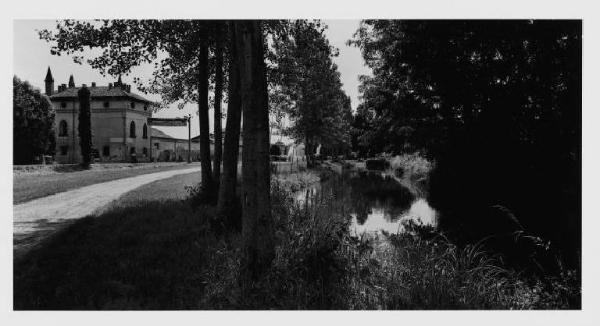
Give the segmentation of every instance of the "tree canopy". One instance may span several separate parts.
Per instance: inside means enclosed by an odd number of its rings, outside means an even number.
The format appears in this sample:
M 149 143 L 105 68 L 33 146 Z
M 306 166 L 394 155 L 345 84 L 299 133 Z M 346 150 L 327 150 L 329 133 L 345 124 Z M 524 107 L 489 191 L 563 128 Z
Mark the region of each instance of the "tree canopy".
M 14 164 L 32 164 L 37 156 L 46 154 L 50 155 L 54 153 L 55 143 L 54 123 L 55 115 L 54 109 L 48 97 L 42 94 L 26 81 L 21 81 L 17 76 L 13 76 L 13 121 L 14 153 L 13 160 Z
M 511 211 L 529 231 L 539 234 L 574 252 L 579 248 L 581 157 L 581 22 L 532 20 L 506 21 L 442 21 L 364 20 L 350 43 L 359 47 L 367 64 L 373 71 L 373 77 L 363 77 L 361 88 L 363 102 L 354 121 L 354 144 L 365 150 L 369 144 L 381 151 L 400 152 L 422 150 L 437 162 L 437 166 L 431 178 L 430 201 L 445 213 L 442 223 L 460 225 L 461 235 L 478 235 L 491 225 L 490 210 L 499 205 Z M 566 224 L 569 236 L 556 226 Z M 548 207 L 547 202 L 553 202 L 555 207 Z
M 273 74 L 276 81 L 272 91 L 272 107 L 284 111 L 294 124 L 286 131 L 295 139 L 306 142 L 309 154 L 315 146 L 320 144 L 332 147 L 349 147 L 350 139 L 347 131 L 351 120 L 350 98 L 343 91 L 339 72 L 333 58 L 337 56 L 337 50 L 330 45 L 324 33 L 326 27 L 319 21 L 296 20 L 290 24 L 288 32 L 275 39 L 273 43 L 274 52 L 277 58 Z

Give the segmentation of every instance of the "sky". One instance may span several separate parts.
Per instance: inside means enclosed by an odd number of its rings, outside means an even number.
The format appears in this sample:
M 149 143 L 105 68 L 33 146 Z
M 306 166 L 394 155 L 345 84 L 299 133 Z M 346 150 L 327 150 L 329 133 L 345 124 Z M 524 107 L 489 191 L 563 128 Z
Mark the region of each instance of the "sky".
M 100 86 L 104 86 L 116 79 L 109 76 L 105 77 L 85 63 L 81 65 L 74 63 L 71 57 L 66 55 L 58 56 L 50 55 L 50 44 L 39 39 L 36 30 L 47 29 L 53 30 L 56 24 L 55 20 L 14 20 L 14 45 L 13 49 L 14 61 L 14 75 L 40 89 L 44 90 L 44 80 L 47 68 L 50 67 L 55 81 L 55 88 L 60 84 L 68 82 L 69 76 L 73 74 L 76 85 L 96 83 Z M 370 69 L 365 66 L 359 49 L 355 47 L 346 45 L 347 40 L 351 39 L 359 24 L 359 20 L 323 20 L 328 26 L 326 33 L 331 45 L 339 49 L 339 56 L 334 59 L 340 72 L 344 90 L 351 99 L 352 108 L 356 109 L 359 102 L 358 95 L 359 75 L 370 74 Z M 190 104 L 180 110 L 174 105 L 158 111 L 153 114 L 154 117 L 179 117 L 192 113 L 192 137 L 198 134 L 199 128 L 196 105 Z M 123 82 L 132 84 L 132 92 L 136 92 L 132 77 L 137 76 L 144 80 L 150 78 L 152 74 L 153 65 L 144 65 L 133 69 L 130 75 L 122 77 Z M 163 131 L 177 138 L 187 138 L 188 134 L 187 128 L 179 127 L 158 127 Z M 140 94 L 150 100 L 160 101 L 160 96 L 149 94 Z M 213 123 L 211 110 L 210 117 L 211 130 Z M 88 51 L 82 55 L 94 54 Z

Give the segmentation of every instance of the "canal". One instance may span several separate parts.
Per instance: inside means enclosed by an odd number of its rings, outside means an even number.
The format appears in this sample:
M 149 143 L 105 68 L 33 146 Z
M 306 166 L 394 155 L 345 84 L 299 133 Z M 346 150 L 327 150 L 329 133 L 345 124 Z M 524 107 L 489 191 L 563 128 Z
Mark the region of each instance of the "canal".
M 301 204 L 320 202 L 340 210 L 343 215 L 351 219 L 349 226 L 350 232 L 356 235 L 364 233 L 374 234 L 383 232 L 392 233 L 404 232 L 404 225 L 410 221 L 419 224 L 437 227 L 437 213 L 428 203 L 423 191 L 415 191 L 406 186 L 404 182 L 393 176 L 380 171 L 376 171 L 351 169 L 352 170 L 343 170 L 341 174 L 333 173 L 324 180 L 296 193 L 296 201 Z

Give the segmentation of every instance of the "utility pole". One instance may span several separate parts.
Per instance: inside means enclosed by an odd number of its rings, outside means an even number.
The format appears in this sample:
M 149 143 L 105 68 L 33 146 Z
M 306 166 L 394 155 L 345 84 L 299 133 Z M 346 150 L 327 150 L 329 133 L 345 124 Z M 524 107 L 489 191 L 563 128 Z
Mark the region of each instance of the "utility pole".
M 188 152 L 188 163 L 191 163 L 191 114 L 188 114 Z

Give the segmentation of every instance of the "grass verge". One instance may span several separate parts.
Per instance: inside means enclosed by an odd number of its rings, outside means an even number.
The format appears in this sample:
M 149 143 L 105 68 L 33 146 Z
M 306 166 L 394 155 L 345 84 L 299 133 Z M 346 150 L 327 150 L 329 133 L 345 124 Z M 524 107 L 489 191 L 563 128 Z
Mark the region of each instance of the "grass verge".
M 166 166 L 162 165 L 149 165 L 141 167 L 129 168 L 90 170 L 40 175 L 41 174 L 25 174 L 13 176 L 13 204 L 17 204 L 77 188 L 94 184 L 104 182 L 151 173 L 181 169 L 189 168 L 198 164 L 191 164 L 184 163 L 176 165 L 170 165 Z

